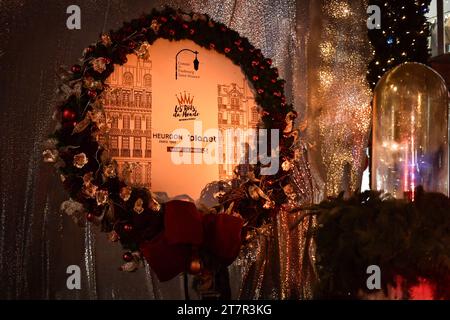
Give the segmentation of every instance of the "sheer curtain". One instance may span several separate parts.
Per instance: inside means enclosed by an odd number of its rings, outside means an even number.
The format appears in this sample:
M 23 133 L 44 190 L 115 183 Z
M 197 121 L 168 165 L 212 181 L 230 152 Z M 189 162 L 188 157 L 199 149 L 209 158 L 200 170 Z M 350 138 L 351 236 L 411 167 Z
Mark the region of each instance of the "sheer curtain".
M 369 101 L 361 77 L 365 76 L 365 59 L 369 58 L 365 26 L 365 2 L 346 0 L 268 0 L 256 1 L 230 0 L 218 1 L 78 0 L 82 13 L 82 29 L 75 32 L 65 28 L 66 8 L 61 2 L 50 2 L 44 12 L 30 0 L 0 3 L 0 21 L 9 27 L 0 31 L 0 101 L 2 107 L 1 127 L 0 248 L 0 298 L 117 299 L 183 299 L 182 278 L 177 278 L 164 284 L 159 284 L 147 266 L 132 274 L 117 271 L 122 249 L 107 242 L 106 236 L 89 227 L 80 230 L 68 217 L 60 213 L 59 206 L 67 198 L 53 169 L 41 163 L 41 144 L 54 125 L 50 120 L 55 101 L 54 91 L 58 82 L 55 72 L 60 65 L 70 66 L 77 61 L 83 48 L 97 39 L 99 32 L 120 27 L 123 22 L 166 4 L 183 9 L 207 13 L 245 36 L 273 61 L 286 81 L 286 94 L 299 113 L 299 122 L 307 128 L 302 134 L 302 161 L 296 170 L 296 186 L 303 189 L 293 204 L 315 202 L 341 188 L 341 181 L 355 181 L 344 184 L 343 188 L 357 185 L 362 150 L 365 144 L 368 127 L 363 125 L 354 130 L 354 124 L 365 122 L 369 116 L 365 108 Z M 283 211 L 275 228 L 273 242 L 261 242 L 260 250 L 270 254 L 261 255 L 244 270 L 254 269 L 246 275 L 245 288 L 241 291 L 242 265 L 231 266 L 233 296 L 251 298 L 311 298 L 310 284 L 313 279 L 313 248 L 306 234 L 315 221 L 305 221 L 292 232 L 287 231 L 294 218 Z M 74 263 L 82 268 L 82 290 L 66 289 L 66 268 Z M 344 129 L 337 134 L 341 145 L 333 144 L 339 162 L 322 147 L 334 142 L 333 135 L 327 135 L 327 124 L 329 128 L 340 126 Z M 262 270 L 264 278 L 255 279 L 255 270 Z M 328 86 L 327 78 L 330 74 L 335 76 Z M 326 55 L 327 47 L 336 50 Z M 350 10 L 342 13 L 342 5 Z M 351 21 L 351 27 L 344 27 Z

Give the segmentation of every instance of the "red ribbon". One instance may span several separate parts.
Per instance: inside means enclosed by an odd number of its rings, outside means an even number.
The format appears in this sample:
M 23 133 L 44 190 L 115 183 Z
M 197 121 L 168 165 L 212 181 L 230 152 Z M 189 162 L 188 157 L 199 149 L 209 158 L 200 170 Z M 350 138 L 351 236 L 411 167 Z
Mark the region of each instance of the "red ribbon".
M 160 281 L 168 281 L 180 273 L 189 270 L 190 263 L 192 258 L 192 249 L 195 247 L 205 249 L 217 258 L 219 262 L 228 265 L 234 261 L 239 253 L 241 245 L 241 233 L 244 221 L 240 218 L 226 214 L 208 214 L 204 215 L 198 211 L 193 203 L 179 200 L 175 200 L 165 203 L 164 224 L 164 230 L 150 241 L 144 241 L 140 247 L 141 251 L 152 269 L 156 274 Z

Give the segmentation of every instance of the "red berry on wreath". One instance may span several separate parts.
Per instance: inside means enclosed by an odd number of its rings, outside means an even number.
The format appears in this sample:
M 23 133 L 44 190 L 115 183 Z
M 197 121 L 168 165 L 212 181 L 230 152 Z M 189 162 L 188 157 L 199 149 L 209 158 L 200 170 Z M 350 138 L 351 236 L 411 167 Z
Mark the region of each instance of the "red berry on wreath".
M 133 256 L 131 252 L 125 252 L 122 257 L 124 261 L 129 262 L 133 260 Z
M 215 44 L 214 43 L 210 43 L 209 45 L 210 49 L 215 49 Z
M 92 222 L 94 221 L 95 217 L 96 216 L 92 213 L 88 213 L 86 216 L 87 221 Z
M 130 224 L 125 224 L 124 227 L 124 231 L 127 232 L 131 232 L 133 230 L 133 226 Z
M 277 81 L 277 79 L 273 78 L 275 79 L 271 79 L 271 81 L 274 85 Z
M 266 58 L 266 61 L 268 65 L 272 65 L 272 61 L 269 57 L 267 60 Z
M 88 93 L 87 93 L 89 97 L 90 98 L 92 99 L 96 97 L 97 96 L 97 92 L 94 90 L 88 90 Z
M 244 50 L 244 48 L 242 47 L 238 47 L 238 50 L 241 52 L 245 51 Z
M 264 89 L 261 89 L 261 88 L 257 90 L 258 94 L 263 94 L 264 93 Z
M 189 31 L 190 35 L 194 35 L 195 31 L 195 29 L 190 29 Z
M 63 112 L 63 118 L 66 120 L 71 120 L 75 118 L 75 112 L 73 112 L 73 111 L 69 109 L 65 109 Z
M 161 18 L 160 16 L 160 22 L 165 23 L 168 21 L 166 17 L 162 16 Z
M 183 29 L 188 29 L 189 27 L 190 26 L 186 23 L 183 23 L 182 25 Z
M 71 68 L 72 73 L 75 73 L 76 74 L 81 72 L 81 66 L 76 64 L 75 66 L 74 64 Z
M 175 30 L 171 29 L 170 28 L 169 33 L 172 37 L 173 36 L 175 35 Z
M 255 75 L 252 77 L 253 81 L 258 81 L 259 80 L 259 76 Z
M 232 50 L 230 48 L 226 47 L 224 50 L 225 53 L 228 53 Z
M 129 49 L 133 49 L 136 48 L 136 43 L 133 41 L 128 41 L 127 46 Z

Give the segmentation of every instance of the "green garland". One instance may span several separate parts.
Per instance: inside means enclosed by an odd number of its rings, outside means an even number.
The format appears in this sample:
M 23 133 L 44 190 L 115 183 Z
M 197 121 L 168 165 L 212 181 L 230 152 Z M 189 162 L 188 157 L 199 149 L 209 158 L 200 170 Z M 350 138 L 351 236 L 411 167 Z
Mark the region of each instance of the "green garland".
M 357 298 L 360 291 L 371 293 L 366 286 L 366 281 L 369 276 L 366 272 L 368 265 L 378 265 L 381 270 L 382 286 L 386 293 L 388 283 L 393 285 L 395 276 L 401 275 L 409 286 L 417 284 L 419 276 L 437 285 L 434 299 L 450 299 L 450 199 L 443 194 L 433 193 L 426 193 L 418 187 L 416 201 L 411 202 L 381 196 L 380 192 L 369 192 L 359 193 L 345 200 L 342 193 L 339 197 L 329 199 L 310 208 L 313 214 L 317 214 L 317 227 L 315 231 L 317 267 L 319 279 L 315 291 L 316 298 Z

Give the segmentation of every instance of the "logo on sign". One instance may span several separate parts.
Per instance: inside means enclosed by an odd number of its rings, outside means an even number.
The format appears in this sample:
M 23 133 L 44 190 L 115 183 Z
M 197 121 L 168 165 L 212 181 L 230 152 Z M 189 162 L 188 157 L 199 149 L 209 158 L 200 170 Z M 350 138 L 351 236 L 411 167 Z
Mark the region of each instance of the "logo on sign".
M 193 103 L 194 99 L 194 96 L 192 96 L 188 93 L 184 92 L 176 95 L 178 102 L 174 109 L 173 117 L 179 119 L 179 121 L 196 120 L 196 119 L 199 115 L 199 113 Z

